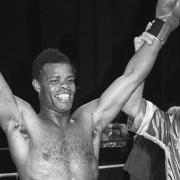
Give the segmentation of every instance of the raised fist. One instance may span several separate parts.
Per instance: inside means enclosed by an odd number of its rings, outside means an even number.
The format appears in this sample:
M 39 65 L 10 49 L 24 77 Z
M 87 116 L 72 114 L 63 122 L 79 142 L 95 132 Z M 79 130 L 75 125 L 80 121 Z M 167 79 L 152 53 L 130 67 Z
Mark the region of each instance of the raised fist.
M 172 27 L 172 31 L 173 30 L 179 25 L 180 11 L 180 0 L 158 0 L 156 8 L 156 18 L 158 18 L 164 21 L 169 23 Z

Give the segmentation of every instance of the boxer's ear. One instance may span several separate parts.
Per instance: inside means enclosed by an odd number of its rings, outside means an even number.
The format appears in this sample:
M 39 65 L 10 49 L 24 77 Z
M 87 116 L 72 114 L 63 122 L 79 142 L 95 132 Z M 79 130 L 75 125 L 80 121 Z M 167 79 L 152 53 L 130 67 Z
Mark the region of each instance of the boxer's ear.
M 37 92 L 40 93 L 41 85 L 40 87 L 40 82 L 35 79 L 33 79 L 32 84 L 32 85 Z

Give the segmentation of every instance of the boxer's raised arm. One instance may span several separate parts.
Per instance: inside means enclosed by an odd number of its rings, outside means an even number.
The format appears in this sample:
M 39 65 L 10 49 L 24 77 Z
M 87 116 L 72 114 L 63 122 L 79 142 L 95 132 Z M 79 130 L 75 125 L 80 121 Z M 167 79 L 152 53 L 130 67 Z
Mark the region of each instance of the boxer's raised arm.
M 155 39 L 152 45 L 144 44 L 140 51 L 137 52 L 130 60 L 128 64 L 126 69 L 129 69 L 128 73 L 126 73 L 122 76 L 115 80 L 106 90 L 101 96 L 98 103 L 98 107 L 94 113 L 94 120 L 99 122 L 103 128 L 111 121 L 112 121 L 132 94 L 137 87 L 142 84 L 144 80 L 152 69 L 154 63 L 158 53 L 161 46 L 161 42 Z
M 157 10 L 162 11 L 161 14 L 165 11 L 162 19 L 157 19 L 153 22 L 152 27 L 148 30 L 154 37 L 152 45 L 145 43 L 139 51 L 132 57 L 127 65 L 125 70 L 124 75 L 116 79 L 107 89 L 100 98 L 98 102 L 98 106 L 94 112 L 93 116 L 93 120 L 96 124 L 101 126 L 103 128 L 110 122 L 112 121 L 136 89 L 139 86 L 143 83 L 145 79 L 150 72 L 152 68 L 159 51 L 163 44 L 166 40 L 171 31 L 175 29 L 178 25 L 179 21 L 175 21 L 176 17 L 174 19 L 174 13 L 171 13 L 179 11 L 180 7 L 179 2 L 180 0 L 160 0 L 161 2 L 157 4 L 163 5 L 161 10 L 158 6 Z M 162 3 L 163 1 L 168 7 L 168 8 Z M 167 18 L 165 18 L 165 13 L 167 13 Z M 179 13 L 175 14 L 179 17 Z M 160 18 L 161 16 L 155 16 Z M 131 102 L 134 104 L 137 102 Z M 164 9 L 165 6 L 167 9 Z M 168 10 L 171 12 L 166 11 Z M 137 104 L 138 105 L 139 101 Z
M 0 72 L 0 125 L 4 131 L 6 131 L 7 125 L 7 124 L 10 120 L 14 118 L 14 119 L 17 118 L 18 114 L 17 106 L 15 100 L 15 99 L 10 88 L 4 78 Z
M 151 41 L 152 37 L 150 36 L 154 36 L 157 39 L 161 41 L 163 45 L 165 43 L 168 37 L 171 32 L 172 31 L 177 28 L 179 24 L 180 8 L 180 1 L 178 0 L 159 0 L 156 7 L 156 17 L 152 24 L 149 24 L 147 29 L 146 29 L 148 33 L 143 33 L 141 37 L 143 40 L 147 42 L 147 40 Z M 143 85 L 139 86 L 137 89 L 131 96 L 125 105 L 122 109 L 124 112 L 130 116 L 135 117 L 136 114 L 138 109 L 139 109 L 139 104 L 140 104 L 143 92 Z M 142 46 L 142 41 L 140 41 L 138 46 Z

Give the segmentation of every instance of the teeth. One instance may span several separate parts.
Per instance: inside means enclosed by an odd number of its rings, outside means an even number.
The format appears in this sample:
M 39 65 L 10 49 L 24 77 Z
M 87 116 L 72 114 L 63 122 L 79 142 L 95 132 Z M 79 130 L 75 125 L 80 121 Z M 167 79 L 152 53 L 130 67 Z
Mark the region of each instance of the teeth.
M 66 100 L 68 99 L 70 95 L 68 94 L 60 94 L 56 95 L 56 97 L 61 99 Z

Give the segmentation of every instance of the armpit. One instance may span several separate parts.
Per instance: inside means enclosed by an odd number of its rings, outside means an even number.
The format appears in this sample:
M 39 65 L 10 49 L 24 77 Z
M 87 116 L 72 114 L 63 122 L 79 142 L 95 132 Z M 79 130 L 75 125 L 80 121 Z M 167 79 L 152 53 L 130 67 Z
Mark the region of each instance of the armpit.
M 144 99 L 142 99 L 140 104 L 139 107 L 138 111 L 136 115 L 136 117 L 130 117 L 130 116 L 128 117 L 127 126 L 129 129 L 135 132 L 136 132 L 136 131 L 140 126 L 144 118 L 144 117 L 146 110 L 146 100 Z
M 9 120 L 7 127 L 7 132 L 8 134 L 15 133 L 20 133 L 23 137 L 25 139 L 29 138 L 29 134 L 23 123 L 24 122 L 19 121 L 21 120 L 13 119 L 13 118 Z

